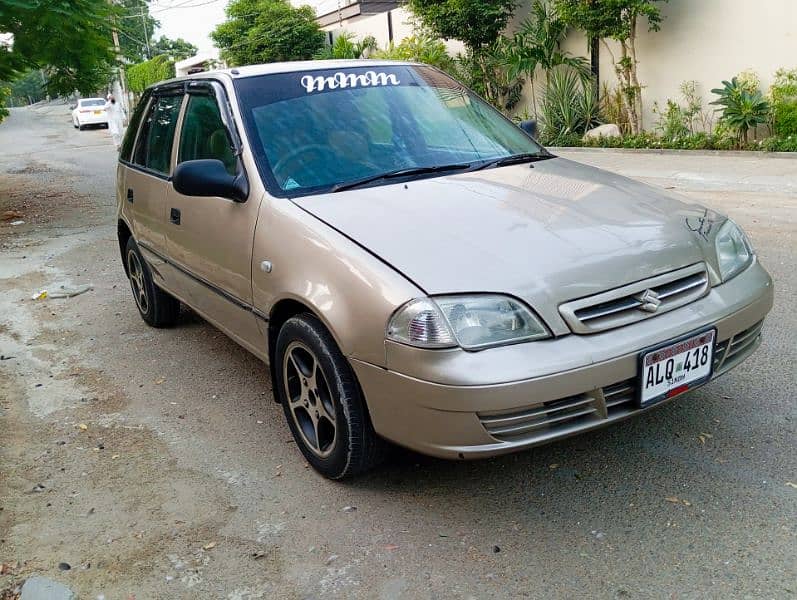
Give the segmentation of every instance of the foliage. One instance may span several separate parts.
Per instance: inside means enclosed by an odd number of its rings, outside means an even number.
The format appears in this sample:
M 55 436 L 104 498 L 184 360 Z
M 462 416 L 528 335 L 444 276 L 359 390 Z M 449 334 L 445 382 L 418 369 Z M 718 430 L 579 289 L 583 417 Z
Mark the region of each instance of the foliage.
M 124 58 L 133 63 L 144 61 L 155 55 L 153 51 L 153 36 L 156 29 L 160 24 L 150 13 L 148 0 L 116 0 L 119 10 L 119 14 L 115 22 L 118 32 L 121 53 Z
M 735 77 L 728 81 L 723 81 L 723 87 L 712 89 L 712 93 L 720 97 L 709 104 L 721 106 L 721 121 L 737 133 L 739 141 L 748 142 L 748 134 L 750 129 L 754 130 L 757 126 L 767 123 L 770 113 L 770 106 L 759 90 L 751 91 L 750 85 L 740 81 Z
M 174 61 L 179 61 L 196 55 L 198 51 L 197 47 L 181 38 L 171 39 L 165 36 L 161 36 L 151 47 L 153 57 L 161 55 L 165 55 L 169 57 Z
M 791 136 L 797 136 L 797 69 L 779 69 L 776 73 L 769 91 L 769 97 L 772 104 L 772 112 L 773 132 L 778 136 L 786 137 Z
M 682 105 L 668 98 L 664 110 L 660 107 L 658 103 L 654 103 L 653 111 L 658 117 L 655 129 L 664 140 L 675 142 L 680 139 L 695 135 L 701 131 L 711 135 L 712 123 L 711 113 L 703 109 L 703 101 L 698 91 L 698 85 L 696 81 L 684 81 L 680 87 L 681 94 L 686 104 Z M 726 133 L 722 129 L 720 139 L 724 139 Z
M 143 92 L 149 86 L 169 78 L 174 77 L 175 73 L 174 64 L 167 55 L 159 55 L 150 60 L 128 67 L 126 74 L 127 78 L 128 87 L 132 92 L 139 93 Z
M 445 39 L 454 39 L 462 41 L 470 50 L 478 54 L 481 49 L 492 46 L 500 36 L 514 12 L 518 0 L 407 0 L 407 6 L 412 13 L 417 16 L 423 26 L 435 36 Z
M 47 91 L 53 95 L 67 95 L 76 90 L 91 95 L 108 82 L 114 58 L 111 38 L 111 16 L 118 10 L 106 0 L 75 0 L 55 2 L 48 0 L 6 0 L 0 4 L 0 31 L 13 34 L 13 48 L 9 51 L 0 52 L 0 81 L 11 81 L 16 74 L 32 68 L 45 68 L 47 75 Z
M 46 81 L 42 70 L 36 69 L 32 69 L 23 73 L 18 77 L 7 84 L 9 91 L 8 103 L 12 106 L 20 106 L 38 102 L 46 97 L 45 85 Z
M 232 0 L 226 8 L 227 20 L 221 24 L 212 32 L 211 36 L 221 51 L 222 57 L 232 66 L 269 62 L 309 59 L 322 49 L 325 37 L 315 20 L 314 10 L 310 6 L 294 7 L 286 0 Z
M 556 145 L 564 147 L 600 147 L 605 148 L 691 150 L 731 150 L 740 149 L 752 151 L 785 152 L 797 152 L 797 136 L 779 137 L 771 137 L 758 142 L 744 143 L 740 146 L 735 138 L 728 139 L 719 137 L 715 134 L 700 132 L 675 139 L 669 140 L 650 132 L 644 132 L 640 134 L 633 134 L 620 137 L 612 137 L 584 138 L 577 134 L 571 134 L 555 140 Z
M 763 150 L 771 152 L 797 152 L 797 134 L 794 134 L 783 137 L 770 137 L 765 139 L 760 143 Z
M 540 115 L 543 136 L 547 143 L 561 144 L 558 140 L 574 134 L 581 136 L 588 130 L 599 123 L 599 113 L 600 105 L 594 92 L 593 83 L 580 77 L 578 72 L 566 66 L 561 66 L 552 70 L 549 75 L 549 80 L 540 102 Z
M 629 118 L 627 112 L 622 93 L 618 88 L 610 88 L 604 82 L 600 95 L 600 111 L 605 122 L 617 124 L 623 134 L 628 134 L 630 130 Z
M 527 79 L 531 84 L 531 92 L 533 112 L 537 113 L 534 76 L 538 68 L 544 70 L 547 82 L 551 70 L 560 65 L 570 65 L 585 77 L 590 77 L 589 63 L 582 57 L 574 57 L 560 49 L 560 44 L 566 35 L 567 26 L 558 16 L 548 3 L 541 0 L 534 0 L 529 15 L 522 23 L 519 29 L 509 41 L 506 58 L 509 76 Z
M 6 108 L 6 104 L 11 94 L 11 88 L 0 85 L 0 123 L 10 114 L 8 109 Z
M 689 134 L 690 131 L 687 125 L 688 120 L 683 110 L 677 103 L 670 99 L 666 100 L 666 108 L 662 109 L 657 102 L 654 102 L 653 113 L 658 115 L 658 120 L 654 128 L 664 139 L 671 140 L 683 137 Z
M 603 39 L 606 48 L 612 57 L 622 96 L 629 118 L 632 132 L 639 134 L 642 130 L 642 104 L 641 95 L 642 87 L 638 79 L 636 46 L 637 24 L 641 18 L 647 19 L 649 31 L 659 31 L 662 19 L 658 3 L 668 0 L 553 0 L 555 8 L 562 19 L 567 25 L 583 30 L 589 39 Z M 618 42 L 620 46 L 620 56 L 616 57 L 606 42 L 608 38 Z
M 454 67 L 454 76 L 487 100 L 493 106 L 505 112 L 512 111 L 518 104 L 522 96 L 524 82 L 522 78 L 514 76 L 510 73 L 507 64 L 508 42 L 506 38 L 500 37 L 490 48 L 484 48 L 478 52 L 467 50 L 465 54 L 459 54 L 456 59 Z
M 368 36 L 357 42 L 355 35 L 349 32 L 343 32 L 336 37 L 331 45 L 327 45 L 321 50 L 315 54 L 314 58 L 319 59 L 357 59 L 366 58 L 377 49 L 377 44 L 376 39 L 372 36 Z
M 698 90 L 698 82 L 693 80 L 683 81 L 679 88 L 682 96 L 686 103 L 682 110 L 686 125 L 691 133 L 694 134 L 701 130 L 704 132 L 711 133 L 713 121 L 712 113 L 703 108 L 703 99 Z
M 450 73 L 453 69 L 453 59 L 448 53 L 445 45 L 442 40 L 435 38 L 426 32 L 405 38 L 397 45 L 392 42 L 383 50 L 375 50 L 373 57 L 392 60 L 401 60 L 419 62 L 437 67 Z

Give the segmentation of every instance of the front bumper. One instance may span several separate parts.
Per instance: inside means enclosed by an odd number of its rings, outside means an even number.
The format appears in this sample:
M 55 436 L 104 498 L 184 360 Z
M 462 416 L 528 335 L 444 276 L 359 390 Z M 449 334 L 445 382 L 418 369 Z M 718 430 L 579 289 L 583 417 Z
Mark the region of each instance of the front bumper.
M 475 458 L 493 456 L 523 449 L 592 429 L 644 412 L 652 407 L 639 408 L 635 400 L 639 351 L 711 325 L 717 329 L 713 378 L 719 376 L 740 363 L 758 347 L 764 318 L 772 306 L 774 293 L 771 278 L 756 261 L 747 270 L 730 281 L 713 289 L 704 297 L 688 305 L 643 322 L 593 335 L 570 335 L 544 341 L 497 348 L 474 353 L 461 351 L 424 351 L 388 342 L 388 369 L 353 359 L 351 362 L 364 392 L 375 430 L 385 438 L 422 453 L 445 458 Z

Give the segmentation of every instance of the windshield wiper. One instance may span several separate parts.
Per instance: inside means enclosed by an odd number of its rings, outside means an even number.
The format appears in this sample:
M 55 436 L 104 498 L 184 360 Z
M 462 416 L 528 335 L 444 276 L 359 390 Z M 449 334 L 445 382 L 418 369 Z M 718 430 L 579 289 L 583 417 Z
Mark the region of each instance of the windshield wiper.
M 489 160 L 479 164 L 472 169 L 474 171 L 494 167 L 501 167 L 515 164 L 528 163 L 554 158 L 554 155 L 547 153 L 520 153 Z
M 353 181 L 340 183 L 333 186 L 330 190 L 332 193 L 346 190 L 362 186 L 376 181 L 415 175 L 420 175 L 447 171 L 464 170 L 471 167 L 470 163 L 455 164 L 404 168 L 366 177 Z

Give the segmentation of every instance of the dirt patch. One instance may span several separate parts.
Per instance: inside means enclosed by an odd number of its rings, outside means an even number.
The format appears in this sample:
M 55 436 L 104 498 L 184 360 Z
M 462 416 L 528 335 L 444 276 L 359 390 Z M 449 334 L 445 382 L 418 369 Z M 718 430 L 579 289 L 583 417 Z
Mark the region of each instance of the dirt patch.
M 68 184 L 66 175 L 54 177 L 55 171 L 29 171 L 24 169 L 12 174 L 0 175 L 0 239 L 9 235 L 28 232 L 33 227 L 57 222 L 62 226 L 87 225 L 96 223 L 101 213 L 97 208 L 96 203 L 84 195 L 76 192 Z

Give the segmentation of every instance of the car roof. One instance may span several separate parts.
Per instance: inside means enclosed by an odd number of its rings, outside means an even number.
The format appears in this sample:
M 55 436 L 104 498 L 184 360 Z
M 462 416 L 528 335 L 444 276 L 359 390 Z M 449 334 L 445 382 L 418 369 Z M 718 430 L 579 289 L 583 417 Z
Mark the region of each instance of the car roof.
M 281 73 L 299 72 L 324 69 L 336 69 L 356 67 L 409 66 L 418 66 L 422 63 L 402 61 L 366 59 L 346 59 L 344 60 L 315 60 L 280 62 L 252 65 L 215 70 L 201 72 L 160 82 L 150 87 L 156 88 L 164 85 L 187 80 L 206 79 L 218 79 L 219 75 L 234 79 Z
M 92 98 L 82 98 L 78 100 L 79 102 L 90 101 L 95 101 L 99 100 L 105 102 L 105 99 L 103 98 L 98 97 L 94 97 Z

